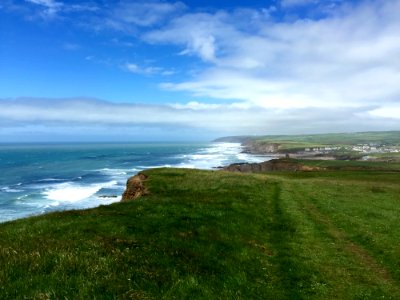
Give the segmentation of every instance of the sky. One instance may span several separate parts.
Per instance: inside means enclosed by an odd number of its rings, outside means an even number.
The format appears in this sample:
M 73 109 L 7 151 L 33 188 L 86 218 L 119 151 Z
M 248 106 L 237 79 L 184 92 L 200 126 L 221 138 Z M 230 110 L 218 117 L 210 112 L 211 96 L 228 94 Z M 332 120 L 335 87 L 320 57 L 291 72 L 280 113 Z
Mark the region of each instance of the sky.
M 228 135 L 255 135 L 400 130 L 400 0 L 258 0 L 128 1 L 0 0 L 0 142 L 139 141 L 205 141 Z

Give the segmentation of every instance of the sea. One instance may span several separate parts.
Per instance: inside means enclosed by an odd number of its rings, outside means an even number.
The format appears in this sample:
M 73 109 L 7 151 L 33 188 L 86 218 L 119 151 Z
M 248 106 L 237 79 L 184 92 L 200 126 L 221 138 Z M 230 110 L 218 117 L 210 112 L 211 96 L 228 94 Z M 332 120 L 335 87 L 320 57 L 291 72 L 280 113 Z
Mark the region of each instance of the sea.
M 89 208 L 120 201 L 128 178 L 139 172 L 150 168 L 169 167 L 207 169 L 212 169 L 238 162 L 259 162 L 271 159 L 271 157 L 247 154 L 242 152 L 242 146 L 238 143 L 128 143 L 126 144 L 0 144 L 0 222 L 8 221 L 53 211 Z

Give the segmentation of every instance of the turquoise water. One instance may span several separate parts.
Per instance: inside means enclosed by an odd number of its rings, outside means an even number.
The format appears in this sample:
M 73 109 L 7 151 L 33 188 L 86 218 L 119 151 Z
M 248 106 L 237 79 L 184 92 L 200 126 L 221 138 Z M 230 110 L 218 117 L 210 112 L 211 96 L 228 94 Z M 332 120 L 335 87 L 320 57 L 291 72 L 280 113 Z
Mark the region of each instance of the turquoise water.
M 87 208 L 119 201 L 125 186 L 127 178 L 142 170 L 157 167 L 175 167 L 209 169 L 235 162 L 251 161 L 256 162 L 267 160 L 269 157 L 255 156 L 242 153 L 240 144 L 232 143 L 174 144 L 154 143 L 152 144 L 74 144 L 0 145 L 0 222 L 57 210 Z

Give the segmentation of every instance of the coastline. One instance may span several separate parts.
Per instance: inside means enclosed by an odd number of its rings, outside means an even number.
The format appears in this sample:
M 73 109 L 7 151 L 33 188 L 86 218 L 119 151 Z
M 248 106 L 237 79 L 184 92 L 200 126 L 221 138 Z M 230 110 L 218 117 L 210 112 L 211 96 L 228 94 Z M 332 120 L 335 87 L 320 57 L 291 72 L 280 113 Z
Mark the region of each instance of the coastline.
M 354 134 L 354 140 L 351 140 L 352 134 L 342 134 L 348 139 L 341 142 L 338 141 L 339 134 L 332 138 L 329 134 L 325 135 L 321 135 L 321 141 L 317 140 L 319 135 L 303 136 L 284 136 L 252 137 L 232 137 L 220 138 L 215 141 L 233 141 L 240 142 L 243 148 L 243 153 L 254 155 L 267 155 L 276 158 L 282 158 L 282 157 L 307 160 L 336 160 L 369 161 L 396 162 L 400 161 L 400 145 L 398 141 L 400 138 L 400 133 L 396 136 L 397 132 L 393 132 L 394 137 L 386 140 L 384 137 L 370 141 L 365 138 L 361 139 L 357 139 L 357 134 Z M 358 133 L 359 135 L 368 133 Z
M 245 169 L 258 170 L 270 170 L 267 161 L 285 158 L 295 159 L 310 161 L 375 161 L 392 162 L 386 156 L 365 158 L 366 153 L 341 153 L 326 145 L 313 148 L 299 147 L 299 142 L 292 142 L 285 138 L 274 142 L 263 140 L 258 137 L 228 137 L 218 139 L 208 143 L 200 143 L 173 144 L 169 143 L 141 144 L 104 144 L 100 145 L 88 144 L 55 145 L 53 149 L 47 145 L 19 145 L 15 149 L 12 145 L 0 149 L 0 159 L 7 163 L 0 167 L 4 172 L 3 181 L 0 187 L 0 222 L 4 222 L 55 211 L 91 208 L 120 201 L 125 190 L 127 180 L 139 172 L 155 168 L 169 167 L 208 170 L 226 169 L 233 164 L 246 165 Z M 276 168 L 301 169 L 287 165 Z M 32 155 L 35 159 L 28 160 Z
M 102 205 L 106 205 L 120 201 L 126 186 L 126 180 L 141 171 L 163 167 L 189 168 L 210 170 L 236 162 L 259 162 L 274 158 L 269 156 L 243 153 L 241 143 L 195 143 L 115 144 L 96 144 L 31 145 L 8 145 L 0 150 L 0 158 L 4 163 L 0 168 L 3 172 L 0 188 L 0 223 L 56 211 L 91 208 Z

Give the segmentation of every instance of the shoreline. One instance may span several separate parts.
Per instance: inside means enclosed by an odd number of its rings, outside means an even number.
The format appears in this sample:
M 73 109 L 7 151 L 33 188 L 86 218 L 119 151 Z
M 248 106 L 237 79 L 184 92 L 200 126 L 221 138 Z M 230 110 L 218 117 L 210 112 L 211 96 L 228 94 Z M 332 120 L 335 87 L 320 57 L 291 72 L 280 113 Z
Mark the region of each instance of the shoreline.
M 226 166 L 235 162 L 260 162 L 274 158 L 255 154 L 243 153 L 241 143 L 217 143 L 211 142 L 206 144 L 192 143 L 172 145 L 168 142 L 161 151 L 162 143 L 157 143 L 155 147 L 145 147 L 141 144 L 130 144 L 127 150 L 126 144 L 105 144 L 105 148 L 97 149 L 90 143 L 85 151 L 85 144 L 76 145 L 71 143 L 65 148 L 59 144 L 49 150 L 55 159 L 49 162 L 42 145 L 33 146 L 29 145 L 20 145 L 16 148 L 4 149 L 0 152 L 1 158 L 16 162 L 22 154 L 29 153 L 38 158 L 33 162 L 27 161 L 28 170 L 29 177 L 23 177 L 22 169 L 17 165 L 6 170 L 18 176 L 14 177 L 7 176 L 7 180 L 0 187 L 0 223 L 26 218 L 56 211 L 83 209 L 119 202 L 126 187 L 126 180 L 139 172 L 154 168 L 164 167 L 187 168 L 206 170 L 216 170 L 220 166 Z M 61 168 L 54 164 L 60 159 L 63 163 Z M 87 167 L 81 163 L 88 163 Z M 79 160 L 81 164 L 75 164 Z

